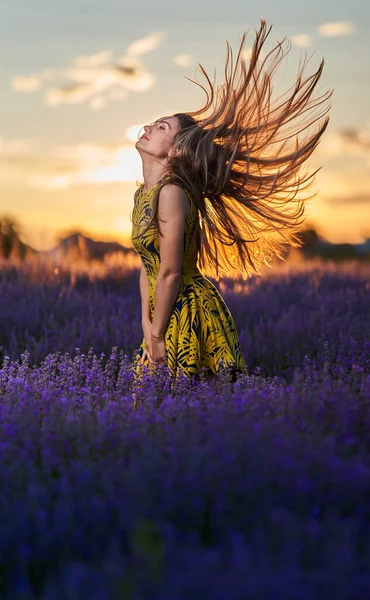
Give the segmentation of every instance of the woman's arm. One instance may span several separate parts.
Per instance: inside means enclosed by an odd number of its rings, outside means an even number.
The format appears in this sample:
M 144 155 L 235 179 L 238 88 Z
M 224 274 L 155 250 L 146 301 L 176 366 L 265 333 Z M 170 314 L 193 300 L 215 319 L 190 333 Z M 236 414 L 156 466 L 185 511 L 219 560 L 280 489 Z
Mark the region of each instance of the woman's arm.
M 159 236 L 160 266 L 156 281 L 155 298 L 155 307 L 152 322 L 152 335 L 156 337 L 164 334 L 178 293 L 181 277 L 185 218 L 189 209 L 189 200 L 185 192 L 178 185 L 168 184 L 161 189 L 158 204 L 158 215 L 161 220 L 160 224 L 163 237 Z
M 148 280 L 146 271 L 143 263 L 141 260 L 140 283 L 141 304 L 142 310 L 142 325 L 144 325 L 151 321 L 150 312 L 149 294 L 148 285 Z

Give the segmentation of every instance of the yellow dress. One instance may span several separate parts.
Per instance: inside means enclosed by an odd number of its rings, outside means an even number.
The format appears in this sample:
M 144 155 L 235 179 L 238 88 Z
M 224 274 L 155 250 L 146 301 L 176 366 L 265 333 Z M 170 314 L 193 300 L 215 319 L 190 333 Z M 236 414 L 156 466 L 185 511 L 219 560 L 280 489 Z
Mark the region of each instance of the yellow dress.
M 195 245 L 192 241 L 192 235 L 198 219 L 198 208 L 186 191 L 190 202 L 190 212 L 186 218 L 185 223 L 182 269 L 182 275 L 178 293 L 165 332 L 165 341 L 168 366 L 172 376 L 176 377 L 181 372 L 187 376 L 199 375 L 203 367 L 203 371 L 217 373 L 227 365 L 235 373 L 241 372 L 247 374 L 246 367 L 234 321 L 229 309 L 218 291 L 211 281 L 201 274 L 197 266 L 197 257 Z M 140 256 L 147 274 L 149 289 L 150 314 L 153 318 L 156 280 L 160 265 L 158 230 L 152 225 L 146 233 L 137 239 L 132 239 L 133 248 Z M 144 184 L 140 185 L 135 192 L 132 216 L 132 238 L 150 221 L 152 206 L 151 202 L 155 191 L 160 182 L 170 176 L 166 175 L 149 190 L 143 193 Z M 141 360 L 145 347 L 145 338 L 135 355 L 137 361 Z

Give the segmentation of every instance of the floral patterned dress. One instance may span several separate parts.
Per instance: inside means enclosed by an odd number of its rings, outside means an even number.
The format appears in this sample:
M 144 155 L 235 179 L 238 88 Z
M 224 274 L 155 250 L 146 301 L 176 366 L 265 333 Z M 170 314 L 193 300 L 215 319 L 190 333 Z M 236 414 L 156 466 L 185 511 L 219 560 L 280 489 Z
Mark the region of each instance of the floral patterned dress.
M 202 274 L 197 267 L 197 255 L 193 235 L 198 219 L 198 208 L 186 191 L 190 202 L 190 213 L 186 216 L 183 247 L 182 274 L 178 293 L 165 332 L 165 339 L 167 362 L 172 376 L 176 376 L 181 372 L 187 376 L 199 375 L 201 371 L 217 373 L 227 365 L 235 372 L 247 373 L 246 367 L 234 321 L 229 309 L 213 283 Z M 153 225 L 143 236 L 132 240 L 133 248 L 140 256 L 147 274 L 149 289 L 149 298 L 151 318 L 153 318 L 156 280 L 160 265 L 159 238 L 157 229 Z M 150 219 L 152 212 L 152 198 L 158 185 L 170 176 L 166 175 L 148 191 L 143 191 L 144 184 L 140 185 L 135 192 L 132 219 L 132 237 L 136 235 Z M 137 361 L 141 360 L 145 347 L 145 338 L 135 354 Z

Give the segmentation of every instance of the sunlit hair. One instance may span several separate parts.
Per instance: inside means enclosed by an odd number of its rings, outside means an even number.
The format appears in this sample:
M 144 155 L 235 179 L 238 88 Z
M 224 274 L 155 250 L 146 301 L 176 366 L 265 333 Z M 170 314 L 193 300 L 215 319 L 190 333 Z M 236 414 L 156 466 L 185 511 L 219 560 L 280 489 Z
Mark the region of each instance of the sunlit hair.
M 180 120 L 181 129 L 174 139 L 174 155 L 169 156 L 169 173 L 173 182 L 188 190 L 198 208 L 199 224 L 195 233 L 195 241 L 198 251 L 198 266 L 205 274 L 216 278 L 245 276 L 258 271 L 262 263 L 270 265 L 275 256 L 283 258 L 287 247 L 301 245 L 298 233 L 302 227 L 305 203 L 317 193 L 306 194 L 320 168 L 310 174 L 301 168 L 317 146 L 329 120 L 325 115 L 330 109 L 328 101 L 333 92 L 329 90 L 316 98 L 311 97 L 323 71 L 323 58 L 316 72 L 304 79 L 303 75 L 307 62 L 306 56 L 300 68 L 294 86 L 282 95 L 273 98 L 272 77 L 279 64 L 291 48 L 291 44 L 285 37 L 261 61 L 260 56 L 263 45 L 271 30 L 266 28 L 266 23 L 263 19 L 257 32 L 248 65 L 242 54 L 247 33 L 243 34 L 234 67 L 232 50 L 228 42 L 225 69 L 225 83 L 217 87 L 212 83 L 203 67 L 199 66 L 209 85 L 210 92 L 202 85 L 191 79 L 205 91 L 207 99 L 203 108 L 194 112 L 173 114 Z M 158 201 L 161 183 L 153 196 L 152 215 L 148 228 L 154 223 L 161 234 L 158 217 Z M 309 127 L 321 120 L 311 133 Z M 288 45 L 287 49 L 282 48 L 285 41 Z

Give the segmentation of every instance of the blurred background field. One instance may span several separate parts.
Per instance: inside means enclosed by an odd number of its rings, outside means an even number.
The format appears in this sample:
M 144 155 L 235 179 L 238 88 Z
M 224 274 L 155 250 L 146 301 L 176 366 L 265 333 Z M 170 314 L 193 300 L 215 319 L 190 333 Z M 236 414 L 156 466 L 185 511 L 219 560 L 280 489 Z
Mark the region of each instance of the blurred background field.
M 140 259 L 132 249 L 92 241 L 77 234 L 61 241 L 57 248 L 49 253 L 43 252 L 26 253 L 24 258 L 14 255 L 15 241 L 9 252 L 9 241 L 3 235 L 3 248 L 8 247 L 8 258 L 2 258 L 0 265 L 1 298 L 0 325 L 0 342 L 3 354 L 14 360 L 26 350 L 30 352 L 31 360 L 38 364 L 48 354 L 56 351 L 73 353 L 76 347 L 86 352 L 91 348 L 108 356 L 114 345 L 131 357 L 142 341 L 139 281 Z M 288 250 L 285 261 L 278 260 L 271 268 L 264 267 L 259 274 L 245 280 L 223 279 L 215 283 L 232 311 L 239 333 L 243 351 L 251 373 L 257 367 L 264 376 L 291 374 L 307 357 L 323 367 L 328 351 L 333 358 L 347 356 L 348 367 L 365 359 L 370 337 L 368 311 L 370 295 L 370 257 L 364 252 L 354 260 L 355 251 L 342 246 L 337 254 L 332 250 L 321 255 L 318 236 L 311 230 L 302 233 L 302 239 L 308 240 L 301 248 Z

